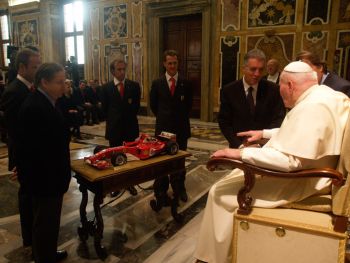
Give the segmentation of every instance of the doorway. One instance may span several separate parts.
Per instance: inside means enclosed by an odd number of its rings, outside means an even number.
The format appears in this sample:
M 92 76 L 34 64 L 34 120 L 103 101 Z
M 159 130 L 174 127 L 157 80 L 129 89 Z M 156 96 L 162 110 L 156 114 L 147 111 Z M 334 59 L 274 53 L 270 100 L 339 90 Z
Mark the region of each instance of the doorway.
M 196 14 L 192 15 L 169 17 L 163 19 L 163 50 L 172 49 L 176 50 L 179 55 L 179 72 L 192 83 L 193 93 L 193 104 L 190 116 L 192 118 L 200 118 L 201 110 L 201 67 L 202 45 L 202 14 Z

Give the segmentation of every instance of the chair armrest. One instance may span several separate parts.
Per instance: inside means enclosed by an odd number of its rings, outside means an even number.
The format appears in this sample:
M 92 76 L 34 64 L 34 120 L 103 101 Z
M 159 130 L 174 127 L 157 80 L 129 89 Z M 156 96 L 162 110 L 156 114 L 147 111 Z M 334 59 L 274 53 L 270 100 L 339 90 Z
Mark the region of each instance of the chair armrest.
M 267 176 L 292 179 L 299 178 L 321 177 L 331 178 L 334 185 L 339 186 L 344 185 L 344 179 L 342 174 L 335 170 L 330 168 L 316 169 L 309 169 L 290 172 L 285 172 L 277 171 L 259 167 L 236 160 L 231 159 L 227 158 L 211 158 L 207 163 L 208 170 L 212 171 L 216 169 L 220 166 L 221 167 L 237 168 L 243 170 L 245 180 L 244 185 L 238 192 L 237 198 L 239 205 L 238 213 L 243 214 L 249 214 L 252 208 L 251 206 L 252 198 L 248 194 L 254 186 L 255 182 L 255 175 Z

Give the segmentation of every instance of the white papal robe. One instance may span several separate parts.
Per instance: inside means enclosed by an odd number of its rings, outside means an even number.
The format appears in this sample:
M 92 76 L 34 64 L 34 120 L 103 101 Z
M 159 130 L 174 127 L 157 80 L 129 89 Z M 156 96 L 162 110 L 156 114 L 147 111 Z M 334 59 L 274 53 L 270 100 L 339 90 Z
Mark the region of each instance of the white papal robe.
M 242 152 L 242 161 L 258 166 L 283 171 L 290 171 L 311 168 L 322 168 L 326 167 L 335 168 L 340 152 L 343 135 L 349 112 L 350 104 L 348 97 L 325 86 L 315 85 L 304 92 L 294 107 L 286 116 L 280 128 L 271 130 L 264 130 L 263 134 L 265 138 L 270 138 L 269 142 L 262 148 L 245 148 Z M 197 247 L 194 256 L 198 259 L 211 263 L 223 263 L 232 261 L 233 215 L 238 206 L 237 194 L 244 182 L 242 170 L 236 169 L 215 184 L 210 189 L 198 239 Z M 312 195 L 328 193 L 330 190 L 331 180 L 326 178 L 308 178 L 293 180 L 269 177 L 257 178 L 254 188 L 250 193 L 253 198 L 253 206 L 271 208 L 302 200 Z

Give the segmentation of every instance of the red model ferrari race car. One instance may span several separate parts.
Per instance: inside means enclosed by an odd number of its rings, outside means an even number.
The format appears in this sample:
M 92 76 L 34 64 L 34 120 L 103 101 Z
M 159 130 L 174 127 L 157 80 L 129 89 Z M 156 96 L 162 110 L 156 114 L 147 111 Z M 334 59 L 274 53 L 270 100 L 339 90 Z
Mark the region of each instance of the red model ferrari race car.
M 177 154 L 179 147 L 176 141 L 176 135 L 168 132 L 163 132 L 156 137 L 151 136 L 146 134 L 141 134 L 135 141 L 131 142 L 124 142 L 122 146 L 108 148 L 103 146 L 97 146 L 94 151 L 94 155 L 84 158 L 85 162 L 94 167 L 98 169 L 104 169 L 110 167 L 111 165 L 116 166 L 122 165 L 127 162 L 127 158 L 126 153 L 131 154 L 142 160 L 161 154 L 166 153 L 173 155 Z

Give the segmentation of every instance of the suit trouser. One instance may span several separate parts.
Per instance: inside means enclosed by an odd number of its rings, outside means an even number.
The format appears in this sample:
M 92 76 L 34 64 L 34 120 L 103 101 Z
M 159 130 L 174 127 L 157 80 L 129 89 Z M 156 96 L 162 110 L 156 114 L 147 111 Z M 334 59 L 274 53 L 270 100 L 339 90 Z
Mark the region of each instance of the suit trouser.
M 36 263 L 52 263 L 56 262 L 56 256 L 58 236 L 60 225 L 60 219 L 63 199 L 63 195 L 53 197 L 41 196 L 40 197 L 36 196 L 32 196 L 33 214 L 33 242 L 32 246 L 34 258 Z
M 171 174 L 169 175 L 171 176 L 166 176 L 156 179 L 154 182 L 153 189 L 154 187 L 154 193 L 156 197 L 163 198 L 167 195 L 167 192 L 169 188 L 169 180 L 173 191 L 178 190 L 178 192 L 185 191 L 186 191 L 185 184 L 184 185 L 186 175 L 186 171 L 180 171 L 182 172 Z M 187 150 L 187 139 L 183 139 L 185 140 L 176 140 L 179 145 L 179 149 L 184 151 Z
M 21 226 L 21 230 L 23 242 L 23 246 L 31 246 L 32 244 L 32 233 L 33 219 L 32 200 L 32 196 L 24 190 L 22 186 L 20 186 L 18 193 L 18 200 L 20 219 Z

